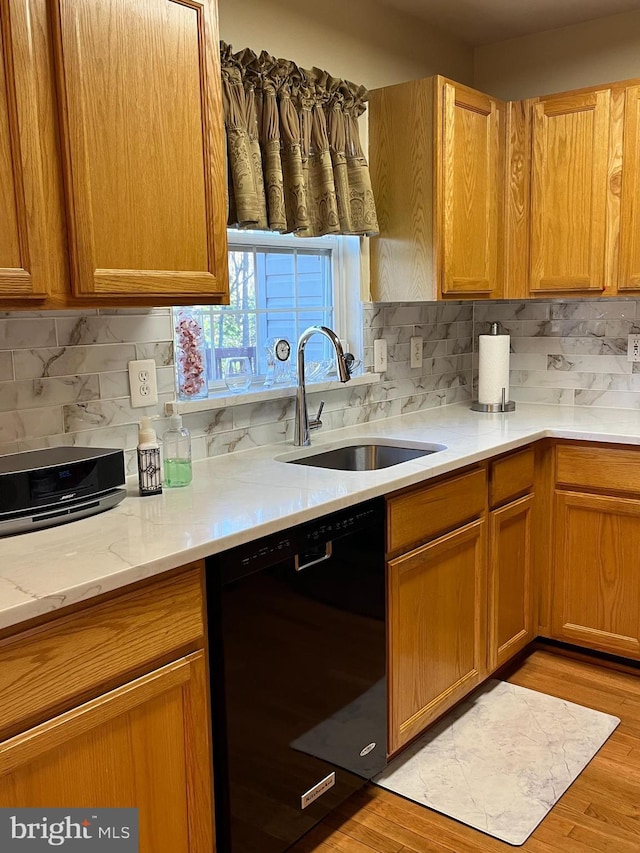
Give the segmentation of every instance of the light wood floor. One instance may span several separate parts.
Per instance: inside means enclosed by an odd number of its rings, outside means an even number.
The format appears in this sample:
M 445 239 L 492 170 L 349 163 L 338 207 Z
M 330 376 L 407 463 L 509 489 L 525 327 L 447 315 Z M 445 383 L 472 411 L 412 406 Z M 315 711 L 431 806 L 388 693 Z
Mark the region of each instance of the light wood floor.
M 618 716 L 622 722 L 596 756 L 525 843 L 517 849 L 377 787 L 370 786 L 356 794 L 293 848 L 294 853 L 372 853 L 506 853 L 520 850 L 529 853 L 640 853 L 640 676 L 616 671 L 542 651 L 536 651 L 507 679 L 511 682 Z

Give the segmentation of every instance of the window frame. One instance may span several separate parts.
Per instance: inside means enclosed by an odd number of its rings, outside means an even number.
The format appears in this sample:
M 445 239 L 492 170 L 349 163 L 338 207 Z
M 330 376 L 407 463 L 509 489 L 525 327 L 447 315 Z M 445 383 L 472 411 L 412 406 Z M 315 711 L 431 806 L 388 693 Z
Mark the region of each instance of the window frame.
M 284 235 L 271 232 L 228 229 L 228 252 L 250 248 L 276 250 L 281 249 L 330 250 L 333 299 L 333 329 L 341 340 L 347 344 L 348 349 L 362 360 L 362 304 L 360 300 L 360 237 L 329 236 L 301 238 L 290 234 Z M 209 394 L 227 390 L 224 382 L 218 379 L 208 382 Z M 247 393 L 254 392 L 260 388 L 265 378 L 264 374 L 256 374 Z M 295 366 L 297 341 L 292 341 L 291 362 Z M 208 306 L 210 310 L 218 306 Z

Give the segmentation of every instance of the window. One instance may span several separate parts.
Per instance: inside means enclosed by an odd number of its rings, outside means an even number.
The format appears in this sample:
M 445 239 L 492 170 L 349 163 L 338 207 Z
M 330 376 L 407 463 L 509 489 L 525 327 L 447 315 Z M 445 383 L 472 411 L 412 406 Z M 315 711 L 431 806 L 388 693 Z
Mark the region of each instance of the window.
M 272 346 L 276 339 L 286 338 L 292 347 L 289 362 L 290 384 L 295 382 L 295 349 L 299 335 L 310 325 L 328 325 L 344 340 L 352 351 L 360 346 L 361 334 L 360 311 L 346 311 L 348 283 L 346 275 L 359 251 L 358 237 L 327 237 L 303 239 L 264 232 L 247 232 L 229 231 L 230 306 L 202 306 L 209 385 L 214 389 L 222 385 L 225 358 L 248 357 L 256 380 L 273 373 Z M 307 366 L 321 368 L 321 362 L 332 363 L 333 351 L 324 336 L 316 335 L 311 338 L 305 348 Z M 356 299 L 359 307 L 359 276 L 350 276 Z M 352 317 L 353 329 L 348 323 L 346 314 Z

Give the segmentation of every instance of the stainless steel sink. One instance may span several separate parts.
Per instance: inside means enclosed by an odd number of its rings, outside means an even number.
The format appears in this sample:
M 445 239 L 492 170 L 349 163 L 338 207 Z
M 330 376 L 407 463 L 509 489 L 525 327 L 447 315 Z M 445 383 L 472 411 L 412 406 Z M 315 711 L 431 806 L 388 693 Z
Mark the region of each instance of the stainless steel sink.
M 280 458 L 287 463 L 345 471 L 367 471 L 383 469 L 447 449 L 445 445 L 435 444 L 425 444 L 416 446 L 376 443 L 371 442 L 342 446 L 308 455 L 295 458 Z

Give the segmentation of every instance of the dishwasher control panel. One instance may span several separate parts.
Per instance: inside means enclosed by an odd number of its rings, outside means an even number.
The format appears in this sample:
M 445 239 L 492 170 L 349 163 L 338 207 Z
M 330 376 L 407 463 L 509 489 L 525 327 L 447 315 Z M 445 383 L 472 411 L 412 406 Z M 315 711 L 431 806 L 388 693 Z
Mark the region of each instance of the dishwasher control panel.
M 318 547 L 341 536 L 353 533 L 372 524 L 384 524 L 384 498 L 378 498 L 331 514 L 310 522 L 306 522 L 280 534 L 273 534 L 236 547 L 219 555 L 219 562 L 225 582 L 235 578 L 293 558 L 298 554 L 317 551 Z

